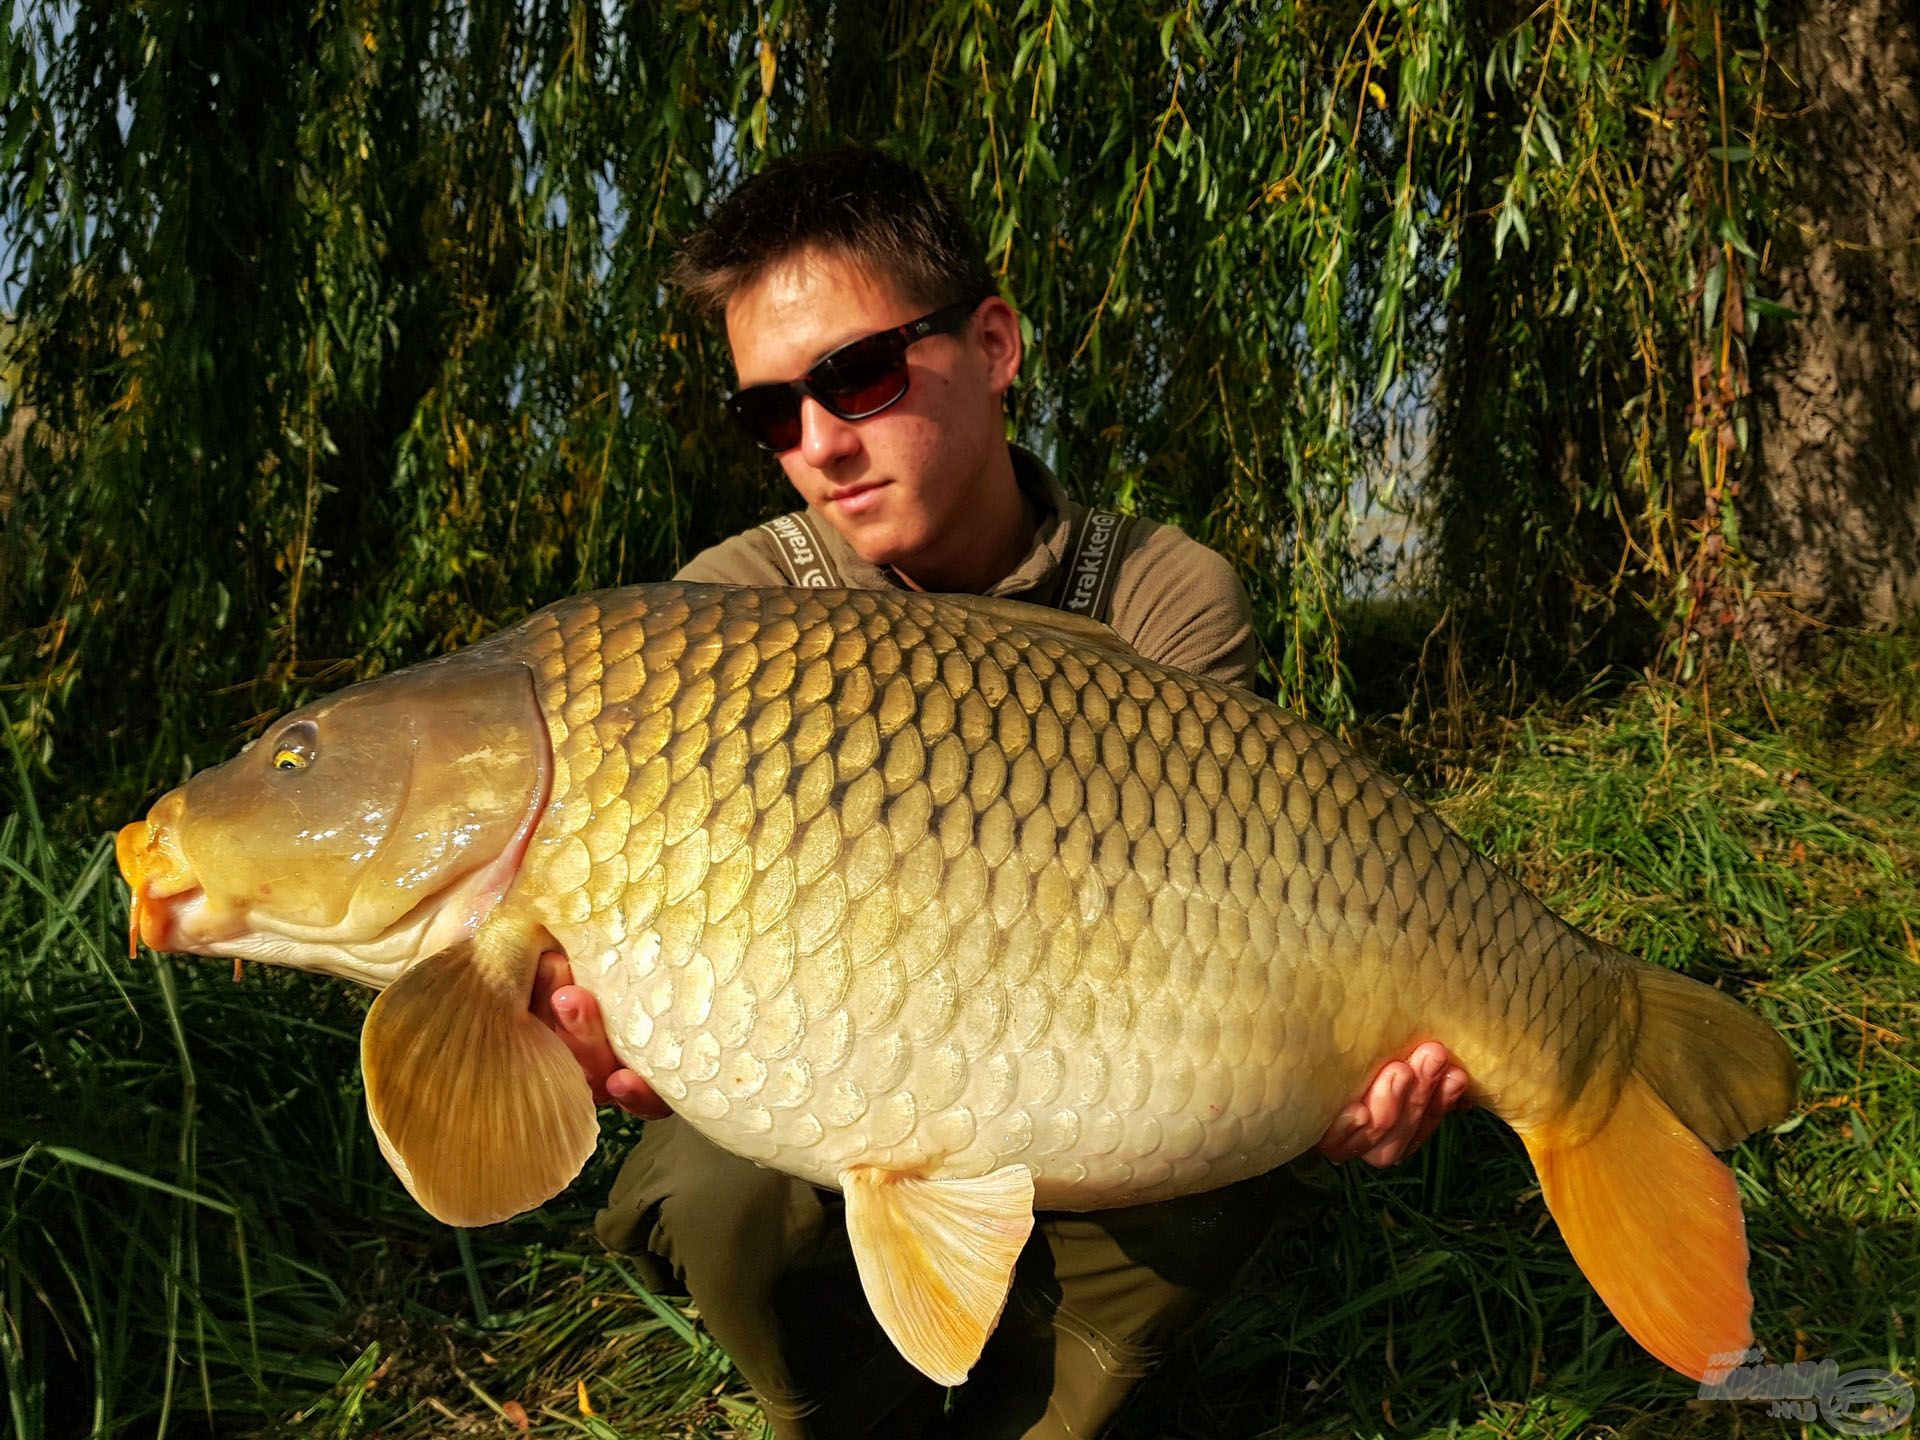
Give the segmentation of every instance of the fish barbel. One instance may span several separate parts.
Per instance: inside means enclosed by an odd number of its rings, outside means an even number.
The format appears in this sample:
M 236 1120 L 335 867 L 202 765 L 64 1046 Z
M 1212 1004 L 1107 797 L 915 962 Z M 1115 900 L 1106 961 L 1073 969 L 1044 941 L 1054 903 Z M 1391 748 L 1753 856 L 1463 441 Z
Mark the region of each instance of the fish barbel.
M 874 1311 L 908 1360 L 947 1384 L 962 1381 L 995 1323 L 1034 1210 L 1131 1206 L 1261 1174 L 1309 1148 L 1384 1060 L 1432 1037 L 1472 1075 L 1475 1099 L 1520 1134 L 1573 1255 L 1616 1317 L 1658 1359 L 1696 1378 L 1751 1342 L 1744 1227 L 1731 1172 L 1711 1154 L 1787 1114 L 1795 1072 L 1781 1037 L 1726 995 L 1624 955 L 1568 925 L 1363 759 L 1315 727 L 1250 694 L 1146 662 L 1103 626 L 1014 602 L 900 593 L 656 584 L 569 598 L 466 650 L 344 690 L 285 717 L 235 759 L 196 776 L 118 837 L 137 932 L 150 946 L 318 969 L 380 987 L 361 1042 L 370 1116 L 384 1153 L 423 1207 L 455 1225 L 491 1223 L 540 1204 L 570 1182 L 598 1142 L 589 1086 L 566 1048 L 526 1007 L 538 954 L 557 947 L 600 1004 L 616 1054 L 717 1145 L 845 1194 L 849 1237 Z

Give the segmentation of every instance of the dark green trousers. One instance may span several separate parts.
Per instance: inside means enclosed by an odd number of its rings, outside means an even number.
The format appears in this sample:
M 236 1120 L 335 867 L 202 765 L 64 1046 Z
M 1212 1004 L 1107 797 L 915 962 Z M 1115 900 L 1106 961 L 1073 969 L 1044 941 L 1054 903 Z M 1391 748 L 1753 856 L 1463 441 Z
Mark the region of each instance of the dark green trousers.
M 691 1295 L 706 1326 L 753 1387 L 779 1440 L 923 1440 L 1064 1440 L 1092 1440 L 1148 1371 L 1227 1290 L 1238 1271 L 1276 1228 L 1305 1224 L 1332 1203 L 1331 1168 L 1314 1156 L 1241 1184 L 1158 1204 L 1086 1213 L 1042 1213 L 1017 1265 L 1009 1301 L 977 1367 L 947 1408 L 945 1391 L 908 1366 L 876 1324 L 863 1294 L 847 1238 L 841 1196 L 723 1152 L 681 1120 L 652 1121 L 623 1167 L 596 1228 L 610 1249 L 631 1253 L 646 1282 L 659 1293 Z

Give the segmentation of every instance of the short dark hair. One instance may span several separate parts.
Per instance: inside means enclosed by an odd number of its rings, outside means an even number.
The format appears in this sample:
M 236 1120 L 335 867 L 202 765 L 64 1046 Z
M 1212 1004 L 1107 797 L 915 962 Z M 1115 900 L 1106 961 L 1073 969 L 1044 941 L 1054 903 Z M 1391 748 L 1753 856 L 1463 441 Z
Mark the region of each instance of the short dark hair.
M 893 282 L 903 295 L 930 308 L 991 296 L 997 290 L 977 236 L 953 193 L 909 164 L 873 149 L 848 147 L 781 158 L 736 186 L 709 214 L 703 226 L 684 239 L 670 279 L 706 313 L 721 311 L 736 292 L 758 280 L 773 266 L 805 248 L 817 247 L 847 256 Z

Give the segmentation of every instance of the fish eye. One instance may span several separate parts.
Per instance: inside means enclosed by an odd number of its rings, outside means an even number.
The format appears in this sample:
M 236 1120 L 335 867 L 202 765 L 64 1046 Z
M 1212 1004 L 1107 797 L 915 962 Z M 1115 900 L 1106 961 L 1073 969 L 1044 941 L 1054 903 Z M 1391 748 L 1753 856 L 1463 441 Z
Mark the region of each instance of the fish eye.
M 315 757 L 317 745 L 317 730 L 311 721 L 300 721 L 287 727 L 275 740 L 272 750 L 272 767 L 278 771 L 298 771 L 306 769 Z

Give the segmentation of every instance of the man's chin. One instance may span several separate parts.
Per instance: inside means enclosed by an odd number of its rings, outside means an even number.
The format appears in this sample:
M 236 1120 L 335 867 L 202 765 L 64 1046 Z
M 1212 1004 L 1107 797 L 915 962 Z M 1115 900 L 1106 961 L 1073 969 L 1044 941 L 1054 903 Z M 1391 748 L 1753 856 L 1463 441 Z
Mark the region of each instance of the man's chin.
M 896 528 L 878 526 L 865 533 L 843 534 L 850 548 L 867 564 L 882 568 L 891 568 L 904 577 L 926 562 L 928 547 L 925 542 L 909 537 L 902 537 Z
M 901 532 L 893 517 L 883 512 L 846 515 L 838 512 L 837 507 L 825 507 L 822 518 L 859 558 L 869 564 L 883 567 L 901 564 L 915 552 L 915 548 Z

